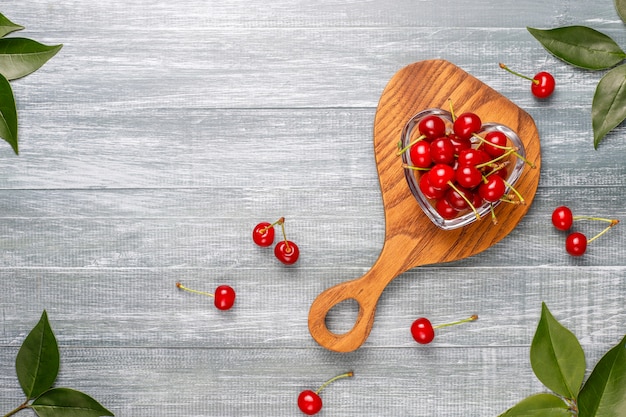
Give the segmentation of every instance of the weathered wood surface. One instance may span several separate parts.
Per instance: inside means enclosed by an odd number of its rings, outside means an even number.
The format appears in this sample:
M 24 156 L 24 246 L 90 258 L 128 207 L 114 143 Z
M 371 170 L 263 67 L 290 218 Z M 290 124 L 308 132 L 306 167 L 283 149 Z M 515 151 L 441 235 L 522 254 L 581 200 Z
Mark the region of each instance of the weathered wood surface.
M 61 346 L 62 368 L 58 383 L 90 393 L 118 416 L 298 416 L 295 400 L 299 390 L 316 387 L 331 376 L 353 368 L 356 378 L 339 382 L 324 393 L 324 415 L 361 416 L 495 416 L 527 395 L 543 390 L 530 369 L 527 352 L 543 301 L 581 339 L 590 366 L 626 332 L 626 234 L 620 225 L 594 244 L 582 259 L 565 255 L 562 234 L 552 230 L 548 219 L 553 208 L 565 203 L 578 212 L 626 219 L 626 176 L 624 126 L 608 136 L 597 151 L 593 150 L 590 116 L 592 95 L 601 74 L 571 68 L 550 56 L 524 29 L 575 24 L 594 26 L 626 47 L 626 30 L 609 1 L 412 1 L 242 2 L 113 0 L 98 2 L 32 0 L 4 2 L 0 12 L 27 28 L 19 34 L 49 44 L 64 43 L 62 51 L 36 73 L 12 83 L 20 117 L 21 156 L 13 156 L 7 144 L 0 153 L 0 310 L 0 414 L 24 401 L 14 371 L 15 353 L 45 308 Z M 509 98 L 533 117 L 541 135 L 541 180 L 532 208 L 512 233 L 489 250 L 461 261 L 412 269 L 388 285 L 379 302 L 375 325 L 366 343 L 356 352 L 341 355 L 319 347 L 307 332 L 309 304 L 325 288 L 363 275 L 376 260 L 383 244 L 385 224 L 372 143 L 374 114 L 384 86 L 400 67 L 433 57 L 449 60 Z M 283 267 L 269 251 L 254 246 L 249 236 L 255 223 L 286 216 L 289 236 L 299 244 L 303 256 L 295 267 Z M 433 346 L 417 346 L 410 337 L 409 324 L 420 315 L 442 322 L 476 313 L 479 321 L 442 332 Z M 533 100 L 526 84 L 497 67 L 501 60 L 525 74 L 547 69 L 557 77 L 557 93 L 548 101 Z M 174 282 L 210 291 L 220 283 L 230 283 L 239 294 L 233 311 L 217 312 L 210 301 L 176 290 Z M 328 327 L 343 332 L 357 313 L 354 304 L 332 310 Z M 580 225 L 592 234 L 595 225 Z

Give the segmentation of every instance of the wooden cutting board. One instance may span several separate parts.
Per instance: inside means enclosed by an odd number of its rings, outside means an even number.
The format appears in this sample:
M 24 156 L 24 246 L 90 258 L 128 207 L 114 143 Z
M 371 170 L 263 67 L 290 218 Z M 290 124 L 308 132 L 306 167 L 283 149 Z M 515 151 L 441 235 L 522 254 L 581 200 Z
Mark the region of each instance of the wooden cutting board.
M 539 181 L 541 161 L 539 135 L 532 117 L 504 96 L 450 62 L 443 60 L 429 60 L 414 63 L 403 68 L 392 77 L 383 92 L 378 105 L 374 123 L 374 151 L 379 177 L 385 216 L 385 240 L 379 258 L 368 272 L 361 277 L 332 287 L 321 293 L 312 304 L 309 314 L 309 329 L 312 336 L 320 345 L 334 351 L 345 352 L 357 349 L 367 338 L 373 325 L 377 302 L 385 287 L 400 274 L 417 266 L 454 261 L 476 254 L 492 246 L 510 233 L 528 211 L 533 201 Z M 500 204 L 495 210 L 499 222 L 495 226 L 488 217 L 462 228 L 445 231 L 440 229 L 429 220 L 412 194 L 406 181 L 401 159 L 395 154 L 402 130 L 409 119 L 421 110 L 436 108 L 449 110 L 451 101 L 456 115 L 468 111 L 478 114 L 483 122 L 494 122 L 505 125 L 515 131 L 524 143 L 527 159 L 535 165 L 534 169 L 527 167 L 515 186 L 525 199 L 526 205 Z M 336 334 L 329 331 L 326 325 L 326 315 L 333 306 L 348 299 L 355 299 L 360 306 L 355 326 L 345 334 Z

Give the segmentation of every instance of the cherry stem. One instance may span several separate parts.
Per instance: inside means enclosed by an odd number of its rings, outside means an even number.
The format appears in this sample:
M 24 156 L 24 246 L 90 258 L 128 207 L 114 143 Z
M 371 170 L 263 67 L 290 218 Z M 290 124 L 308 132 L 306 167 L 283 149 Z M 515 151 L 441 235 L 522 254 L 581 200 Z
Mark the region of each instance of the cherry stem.
M 414 145 L 425 138 L 427 137 L 424 135 L 422 135 L 412 141 L 406 146 L 404 148 L 400 148 L 396 153 L 397 156 L 399 156 L 406 152 L 409 149 Z
M 619 223 L 619 220 L 615 220 L 605 219 L 596 218 L 594 219 L 603 220 L 608 220 L 610 223 L 606 228 L 596 235 L 587 241 L 588 244 L 592 242 L 607 232 L 611 228 Z
M 499 63 L 500 68 L 501 68 L 515 75 L 528 80 L 534 83 L 535 84 L 539 84 L 539 80 L 537 80 L 516 72 L 507 67 L 505 64 L 501 63 Z
M 495 213 L 494 206 L 491 202 L 490 205 L 490 211 L 493 225 L 497 225 L 498 221 L 496 216 Z
M 532 168 L 536 168 L 536 165 L 525 158 L 513 147 L 503 147 L 492 144 L 491 145 L 495 147 L 499 147 L 503 149 L 507 149 L 507 151 L 502 155 L 489 161 L 482 164 L 477 165 L 478 169 L 479 168 L 486 166 L 494 162 L 496 162 L 513 154 L 514 155 Z M 479 135 L 473 135 L 483 140 Z
M 262 234 L 266 233 L 268 229 L 269 229 L 273 227 L 278 224 L 283 225 L 285 219 L 283 218 L 285 217 L 282 217 L 278 219 L 278 220 L 271 224 L 265 227 L 259 231 Z
M 481 142 L 485 144 L 491 145 L 492 147 L 502 149 L 508 150 L 510 149 L 514 149 L 514 147 L 510 146 L 503 145 L 499 145 L 492 143 L 488 141 L 484 138 L 476 133 L 473 133 L 473 137 L 477 138 Z
M 424 168 L 410 165 L 406 164 L 403 164 L 402 167 L 408 169 L 410 169 L 418 171 L 428 171 L 431 169 L 429 168 Z
M 353 377 L 354 373 L 351 371 L 344 373 L 336 376 L 323 383 L 314 393 L 318 394 L 331 383 L 339 379 L 350 377 Z
M 451 98 L 448 99 L 449 103 L 451 118 L 451 120 L 454 122 L 456 120 L 456 116 L 454 112 L 453 106 Z
M 290 253 L 292 252 L 292 248 L 291 248 L 287 239 L 285 230 L 284 221 L 284 217 L 280 217 L 282 218 L 278 221 L 281 227 L 282 232 L 285 244 L 285 249 L 286 253 Z
M 514 152 L 515 156 L 519 158 L 525 163 L 531 167 L 529 168 L 535 169 L 536 167 L 536 165 L 532 162 L 531 162 L 522 156 L 517 152 Z
M 577 216 L 573 216 L 573 220 L 584 220 L 601 221 L 611 223 L 611 227 L 619 223 L 619 220 L 606 218 L 591 216 L 579 215 L 575 215 Z
M 215 298 L 214 294 L 206 292 L 196 290 L 188 288 L 183 285 L 179 282 L 177 282 L 176 285 L 176 287 L 182 290 L 193 293 L 207 296 Z
M 462 192 L 450 181 L 449 180 L 448 184 L 452 189 L 458 193 L 469 206 L 472 210 L 476 216 L 477 220 L 480 220 L 480 215 L 475 207 L 469 199 L 465 196 L 463 192 Z
M 476 168 L 480 169 L 481 168 L 489 166 L 501 160 L 506 158 L 512 154 L 515 153 L 515 149 L 511 148 L 509 150 L 502 155 L 498 157 L 492 159 L 492 160 L 479 164 L 476 165 Z
M 445 327 L 451 326 L 468 322 L 474 321 L 478 319 L 478 315 L 473 315 L 468 318 L 453 322 L 449 323 L 441 324 L 434 326 L 433 325 L 433 329 L 437 329 Z
M 492 170 L 485 174 L 484 175 L 485 179 L 486 178 L 492 175 L 505 168 L 509 163 L 509 161 L 506 161 L 499 163 L 492 166 Z
M 512 184 L 511 184 L 505 180 L 503 180 L 503 181 L 508 188 L 513 191 L 514 194 L 518 197 L 520 205 L 521 204 L 525 204 L 525 200 L 521 194 L 514 188 Z

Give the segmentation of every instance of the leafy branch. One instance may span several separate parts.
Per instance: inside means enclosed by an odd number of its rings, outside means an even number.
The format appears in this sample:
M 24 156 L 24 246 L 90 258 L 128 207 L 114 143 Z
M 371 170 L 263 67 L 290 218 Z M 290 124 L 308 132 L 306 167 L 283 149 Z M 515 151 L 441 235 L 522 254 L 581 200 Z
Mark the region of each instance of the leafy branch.
M 88 417 L 115 416 L 87 394 L 68 388 L 57 388 L 53 386 L 58 374 L 60 363 L 60 355 L 57 342 L 49 323 L 45 309 L 39 321 L 26 338 L 19 350 L 16 359 L 16 371 L 19 382 L 27 400 L 3 417 L 10 417 L 25 409 L 31 409 L 40 417 L 52 417 L 75 416 Z
M 592 102 L 591 115 L 594 138 L 594 146 L 596 150 L 604 137 L 626 119 L 626 64 L 621 64 L 626 58 L 626 54 L 618 44 L 610 37 L 594 29 L 584 26 L 567 26 L 546 30 L 528 27 L 527 31 L 542 44 L 545 49 L 557 58 L 573 66 L 589 70 L 609 70 L 600 80 L 597 85 Z M 616 0 L 616 7 L 623 20 L 626 15 L 626 1 Z
M 24 27 L 14 23 L 0 13 L 0 137 L 9 143 L 16 154 L 18 154 L 18 128 L 17 109 L 10 81 L 26 76 L 40 68 L 62 48 L 62 44 L 49 46 L 27 38 L 13 37 L 5 37 L 11 33 L 24 29 Z
M 540 393 L 527 397 L 501 415 L 501 417 L 612 417 L 623 416 L 626 411 L 626 336 L 600 359 L 587 380 L 583 385 L 586 366 L 584 353 L 577 337 L 555 319 L 543 302 L 541 316 L 530 348 L 530 360 L 533 371 L 537 377 L 552 393 Z

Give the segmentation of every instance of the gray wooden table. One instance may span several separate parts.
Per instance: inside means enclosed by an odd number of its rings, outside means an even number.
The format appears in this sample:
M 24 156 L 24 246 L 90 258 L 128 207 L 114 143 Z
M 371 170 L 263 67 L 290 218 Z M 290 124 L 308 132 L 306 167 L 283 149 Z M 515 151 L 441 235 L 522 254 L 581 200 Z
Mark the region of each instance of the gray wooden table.
M 510 0 L 336 1 L 100 1 L 8 0 L 0 12 L 27 28 L 18 35 L 65 47 L 38 72 L 12 83 L 18 106 L 22 152 L 16 157 L 5 143 L 0 149 L 0 323 L 0 415 L 24 401 L 13 367 L 19 346 L 45 308 L 60 344 L 62 368 L 57 383 L 89 393 L 118 416 L 295 416 L 297 394 L 349 369 L 356 375 L 325 390 L 323 416 L 496 416 L 526 396 L 544 390 L 530 368 L 528 353 L 542 303 L 582 341 L 590 370 L 602 353 L 619 341 L 626 329 L 626 230 L 620 225 L 592 245 L 582 259 L 565 254 L 564 235 L 551 229 L 550 213 L 563 203 L 577 212 L 626 219 L 626 131 L 620 126 L 594 151 L 590 118 L 592 95 L 601 74 L 572 68 L 549 55 L 526 30 L 526 26 L 546 28 L 579 23 L 602 31 L 626 47 L 626 29 L 609 1 Z M 381 297 L 373 332 L 360 350 L 342 355 L 322 348 L 308 334 L 307 317 L 310 304 L 324 288 L 363 275 L 375 262 L 384 240 L 384 217 L 372 147 L 372 126 L 378 99 L 389 78 L 406 64 L 432 58 L 447 59 L 505 95 L 533 116 L 541 136 L 543 163 L 538 194 L 527 216 L 507 238 L 483 253 L 458 262 L 414 268 L 393 281 Z M 301 260 L 290 268 L 276 262 L 270 250 L 256 247 L 250 239 L 254 224 L 286 216 L 288 234 L 301 248 Z M 408 327 L 420 315 L 442 322 L 478 313 L 479 321 L 441 332 L 431 346 L 419 346 L 412 339 Z M 533 99 L 525 82 L 497 68 L 500 60 L 525 74 L 547 69 L 557 77 L 557 93 L 547 102 Z M 177 290 L 176 281 L 207 292 L 224 282 L 235 287 L 239 298 L 231 312 L 216 311 L 210 300 Z M 345 332 L 356 314 L 356 305 L 345 304 L 330 313 L 330 329 Z M 595 225 L 580 226 L 592 233 Z

